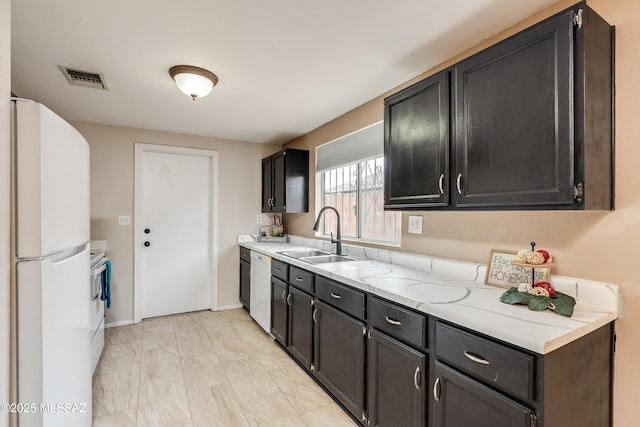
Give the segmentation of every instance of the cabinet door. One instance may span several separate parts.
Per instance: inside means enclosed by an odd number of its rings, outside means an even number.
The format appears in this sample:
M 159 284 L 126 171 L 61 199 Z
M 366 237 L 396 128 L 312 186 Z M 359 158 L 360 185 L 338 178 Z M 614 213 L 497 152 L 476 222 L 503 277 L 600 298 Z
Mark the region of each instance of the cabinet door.
M 434 427 L 457 426 L 490 427 L 531 427 L 535 418 L 531 410 L 519 404 L 505 396 L 486 387 L 464 375 L 436 361 L 435 366 L 435 383 L 433 389 L 433 395 Z
M 384 177 L 385 193 L 385 208 L 396 208 L 438 206 L 447 206 L 449 201 L 448 183 L 449 123 L 449 72 L 444 71 L 426 79 L 390 97 L 385 100 L 385 143 L 384 147 L 385 161 Z
M 250 307 L 250 263 L 242 260 L 240 262 L 240 293 L 239 297 L 240 301 L 244 307 L 248 310 Z
M 284 212 L 286 207 L 285 164 L 286 159 L 285 152 L 283 151 L 273 155 L 272 158 L 272 200 L 272 212 Z
M 262 160 L 262 212 L 271 212 L 272 206 L 272 187 L 273 183 L 272 176 L 272 164 L 271 157 L 268 157 Z
M 289 307 L 289 314 L 288 318 L 289 322 L 289 334 L 288 347 L 291 354 L 304 366 L 308 369 L 311 369 L 312 351 L 312 347 L 313 343 L 312 338 L 313 327 L 312 312 L 312 297 L 308 294 L 292 286 L 289 286 L 289 294 L 287 300 Z
M 271 332 L 275 339 L 284 346 L 287 346 L 288 306 L 286 302 L 288 291 L 288 285 L 284 282 L 272 276 L 271 281 Z
M 409 427 L 421 427 L 426 425 L 426 391 L 427 383 L 426 362 L 427 356 L 376 330 L 372 330 L 370 336 L 368 344 L 368 408 L 370 425 L 384 427 L 404 426 Z
M 573 29 L 572 14 L 568 12 L 521 33 L 471 57 L 453 67 L 453 96 L 455 120 L 455 167 L 452 181 L 456 207 L 483 207 L 556 206 L 573 204 L 574 169 L 573 100 Z
M 365 388 L 364 384 L 365 372 L 365 324 L 321 302 L 316 300 L 314 304 L 314 317 L 315 321 L 314 336 L 314 360 L 315 376 L 346 409 L 358 419 L 362 419 L 364 411 L 364 404 Z

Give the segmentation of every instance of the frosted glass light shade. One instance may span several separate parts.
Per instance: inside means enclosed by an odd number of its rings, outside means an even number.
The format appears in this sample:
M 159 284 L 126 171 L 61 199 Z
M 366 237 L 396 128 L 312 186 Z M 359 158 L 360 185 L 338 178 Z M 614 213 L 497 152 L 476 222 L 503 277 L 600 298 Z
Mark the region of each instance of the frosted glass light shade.
M 217 76 L 209 71 L 198 67 L 182 65 L 171 67 L 169 72 L 179 89 L 194 100 L 199 97 L 207 96 L 218 81 Z

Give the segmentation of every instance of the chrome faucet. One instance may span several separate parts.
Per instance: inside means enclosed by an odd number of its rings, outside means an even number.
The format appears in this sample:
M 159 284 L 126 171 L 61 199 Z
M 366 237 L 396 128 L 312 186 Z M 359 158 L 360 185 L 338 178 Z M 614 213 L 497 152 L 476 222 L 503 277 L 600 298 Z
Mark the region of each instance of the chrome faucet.
M 336 208 L 331 206 L 324 206 L 319 212 L 315 223 L 313 227 L 313 231 L 318 231 L 321 217 L 324 211 L 328 209 L 332 210 L 336 213 L 337 219 L 337 228 L 336 232 L 337 234 L 335 240 L 332 232 L 330 233 L 331 237 L 331 243 L 336 243 L 336 255 L 342 255 L 341 237 L 340 214 Z

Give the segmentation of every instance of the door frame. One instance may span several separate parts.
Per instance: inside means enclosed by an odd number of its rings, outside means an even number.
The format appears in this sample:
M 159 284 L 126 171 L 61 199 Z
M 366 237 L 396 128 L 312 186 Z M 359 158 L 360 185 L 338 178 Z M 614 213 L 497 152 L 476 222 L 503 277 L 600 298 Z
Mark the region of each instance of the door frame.
M 197 156 L 209 158 L 211 169 L 211 208 L 210 225 L 211 235 L 209 239 L 211 247 L 211 257 L 209 261 L 211 284 L 211 294 L 210 309 L 216 312 L 218 308 L 218 227 L 218 176 L 219 172 L 218 161 L 219 151 L 202 149 L 152 144 L 139 142 L 134 142 L 135 151 L 134 184 L 134 270 L 134 324 L 142 321 L 143 289 L 142 266 L 142 243 L 143 239 L 141 234 L 143 230 L 142 217 L 142 188 L 143 166 L 143 153 L 148 152 Z

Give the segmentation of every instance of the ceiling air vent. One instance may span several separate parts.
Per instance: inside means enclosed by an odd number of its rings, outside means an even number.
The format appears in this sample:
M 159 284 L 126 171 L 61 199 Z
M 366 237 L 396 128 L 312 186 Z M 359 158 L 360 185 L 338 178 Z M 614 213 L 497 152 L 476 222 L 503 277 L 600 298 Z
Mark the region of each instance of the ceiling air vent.
M 77 86 L 92 88 L 103 90 L 109 90 L 102 74 L 94 73 L 71 69 L 63 66 L 58 66 L 65 77 L 69 84 Z

